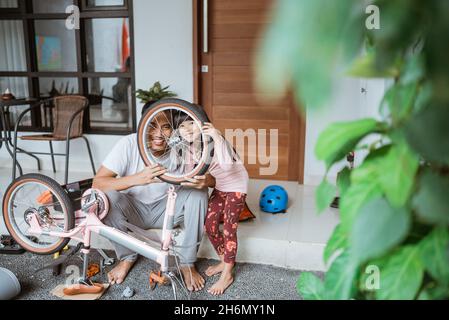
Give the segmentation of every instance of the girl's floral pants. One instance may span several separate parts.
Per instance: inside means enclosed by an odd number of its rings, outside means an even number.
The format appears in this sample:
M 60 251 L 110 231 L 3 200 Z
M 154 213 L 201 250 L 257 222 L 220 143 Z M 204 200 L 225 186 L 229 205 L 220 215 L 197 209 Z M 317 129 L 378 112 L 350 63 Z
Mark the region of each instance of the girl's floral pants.
M 205 225 L 205 229 L 212 244 L 219 255 L 224 257 L 224 263 L 235 263 L 237 252 L 238 243 L 237 242 L 237 229 L 240 215 L 245 206 L 246 194 L 235 192 L 222 192 L 216 189 L 212 193 L 209 203 Z M 223 217 L 224 225 L 223 231 L 220 230 L 220 223 Z

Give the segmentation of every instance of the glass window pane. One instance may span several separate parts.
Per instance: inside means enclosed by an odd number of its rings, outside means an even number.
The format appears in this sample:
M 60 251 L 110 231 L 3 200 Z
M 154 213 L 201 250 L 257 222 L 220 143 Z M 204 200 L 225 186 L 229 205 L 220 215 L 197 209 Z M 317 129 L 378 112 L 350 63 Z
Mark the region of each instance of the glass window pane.
M 86 45 L 88 70 L 92 72 L 125 72 L 129 71 L 129 58 L 131 54 L 128 19 L 117 18 L 115 19 L 92 19 L 86 20 Z
M 77 71 L 76 55 L 75 32 L 67 29 L 65 25 L 65 20 L 35 20 L 36 46 L 38 62 L 38 71 Z
M 26 71 L 27 67 L 26 63 L 25 40 L 24 41 L 23 23 L 19 20 L 0 20 L 0 71 Z
M 7 89 L 18 99 L 29 98 L 28 85 L 28 78 L 22 77 L 0 77 L 0 93 L 4 93 Z M 16 122 L 20 114 L 27 108 L 30 106 L 25 105 L 23 106 L 14 106 L 10 107 L 9 112 L 9 123 L 11 129 Z M 31 126 L 31 117 L 28 113 L 21 122 L 23 126 Z
M 90 118 L 91 122 L 91 128 L 96 129 L 110 129 L 118 131 L 129 131 L 132 127 L 132 104 L 131 83 L 130 79 L 122 78 L 90 78 L 89 81 Z
M 77 78 L 49 78 L 41 77 L 39 79 L 40 97 L 51 97 L 55 96 L 62 95 L 78 94 L 79 92 L 78 82 Z
M 113 6 L 124 6 L 124 0 L 87 0 L 87 6 L 90 7 Z
M 73 0 L 60 0 L 56 1 L 52 0 L 33 0 L 33 12 L 36 13 L 65 13 L 67 7 L 71 5 L 73 5 Z
M 0 8 L 18 8 L 18 0 L 0 0 Z
M 8 88 L 12 94 L 18 99 L 24 98 L 28 98 L 29 96 L 28 85 L 28 78 L 24 77 L 0 77 L 0 93 L 4 93 Z

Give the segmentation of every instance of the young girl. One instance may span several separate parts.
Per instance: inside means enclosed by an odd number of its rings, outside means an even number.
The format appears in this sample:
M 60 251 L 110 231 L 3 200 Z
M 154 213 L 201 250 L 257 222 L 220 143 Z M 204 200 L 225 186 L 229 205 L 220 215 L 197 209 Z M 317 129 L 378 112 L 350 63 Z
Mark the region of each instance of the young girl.
M 214 141 L 214 148 L 215 152 L 213 160 L 209 170 L 210 174 L 216 179 L 216 185 L 209 201 L 209 205 L 205 225 L 206 231 L 211 242 L 220 258 L 221 262 L 215 266 L 209 267 L 206 271 L 206 275 L 211 277 L 217 274 L 221 273 L 221 278 L 207 291 L 214 295 L 222 295 L 227 288 L 233 283 L 233 270 L 236 258 L 238 245 L 237 238 L 237 231 L 240 214 L 244 210 L 249 180 L 248 174 L 242 162 L 234 150 L 217 129 L 210 123 L 206 123 L 203 128 L 204 133 L 210 136 Z M 220 229 L 220 222 L 224 217 L 224 222 L 223 233 Z
M 214 295 L 221 295 L 233 282 L 233 270 L 237 253 L 237 230 L 240 213 L 244 210 L 249 179 L 248 174 L 242 162 L 231 146 L 211 123 L 206 123 L 203 127 L 203 132 L 214 140 L 214 156 L 208 172 L 216 179 L 216 185 L 210 199 L 205 224 L 206 231 L 211 242 L 220 258 L 220 263 L 207 269 L 205 274 L 210 277 L 220 273 L 222 277 L 207 291 Z M 188 165 L 184 168 L 186 173 L 194 168 L 195 159 L 199 159 L 200 141 L 201 132 L 190 117 L 185 116 L 177 119 L 176 123 L 180 123 L 178 130 L 181 136 L 186 142 L 186 150 L 181 151 Z M 220 232 L 220 223 L 224 219 L 224 230 Z

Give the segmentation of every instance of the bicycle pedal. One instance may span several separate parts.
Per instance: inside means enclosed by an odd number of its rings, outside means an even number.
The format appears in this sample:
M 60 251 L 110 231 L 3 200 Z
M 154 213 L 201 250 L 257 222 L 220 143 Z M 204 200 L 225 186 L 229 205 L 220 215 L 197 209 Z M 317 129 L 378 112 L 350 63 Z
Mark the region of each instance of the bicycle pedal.
M 0 254 L 19 255 L 25 253 L 25 250 L 18 244 L 16 242 L 11 236 L 3 236 L 3 234 L 0 238 Z M 29 240 L 32 240 L 31 236 Z
M 89 279 L 92 278 L 100 273 L 101 269 L 100 265 L 96 264 L 90 264 L 88 268 L 87 275 L 87 276 Z
M 164 286 L 169 284 L 169 282 L 168 278 L 163 275 L 161 271 L 157 272 L 151 272 L 149 278 L 149 282 L 151 290 L 154 290 L 158 284 Z

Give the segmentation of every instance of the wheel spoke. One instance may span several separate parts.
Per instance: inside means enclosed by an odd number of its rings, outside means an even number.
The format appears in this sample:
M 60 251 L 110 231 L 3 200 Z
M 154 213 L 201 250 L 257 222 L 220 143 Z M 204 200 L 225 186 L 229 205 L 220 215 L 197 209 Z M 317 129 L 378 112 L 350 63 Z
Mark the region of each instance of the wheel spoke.
M 171 118 L 171 122 L 173 126 L 175 126 L 173 114 L 173 109 L 170 109 Z
M 21 220 L 23 221 L 18 225 L 19 229 L 20 229 L 23 224 L 27 222 L 25 220 Z
M 34 207 L 33 206 L 32 204 L 28 203 L 20 202 L 16 200 L 13 200 L 12 203 L 13 205 L 17 205 L 16 204 L 30 208 Z
M 167 121 L 170 125 L 172 129 L 172 132 L 175 131 L 173 125 L 174 125 L 168 118 L 166 112 L 162 112 L 165 117 Z
M 158 120 L 158 116 L 157 114 L 154 118 L 156 121 L 159 128 L 159 130 L 161 133 L 166 142 L 168 142 L 168 138 L 164 135 L 163 130 Z

